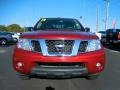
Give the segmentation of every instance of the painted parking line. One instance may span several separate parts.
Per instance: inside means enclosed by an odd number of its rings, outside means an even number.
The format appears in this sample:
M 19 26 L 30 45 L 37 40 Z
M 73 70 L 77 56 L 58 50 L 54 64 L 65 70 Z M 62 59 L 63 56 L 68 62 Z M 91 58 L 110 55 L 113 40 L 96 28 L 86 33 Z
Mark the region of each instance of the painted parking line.
M 109 51 L 116 53 L 120 53 L 120 51 L 112 50 Z
M 110 49 L 106 48 L 104 49 L 106 50 L 113 53 L 120 53 L 120 51 Z

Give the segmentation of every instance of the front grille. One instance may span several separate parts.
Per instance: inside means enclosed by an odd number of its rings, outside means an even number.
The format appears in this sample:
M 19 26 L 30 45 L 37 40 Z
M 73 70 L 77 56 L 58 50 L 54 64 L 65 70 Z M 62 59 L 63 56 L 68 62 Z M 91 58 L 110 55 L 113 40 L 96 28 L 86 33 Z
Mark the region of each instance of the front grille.
M 88 45 L 88 41 L 81 41 L 80 44 L 78 52 L 82 52 L 80 53 L 86 52 L 86 49 Z
M 73 40 L 49 40 L 40 39 L 36 40 L 30 40 L 31 45 L 32 45 L 34 53 L 35 52 L 40 52 L 44 55 L 42 56 L 75 56 L 79 53 L 83 53 L 86 52 L 87 47 L 88 45 L 88 41 Z
M 45 41 L 47 48 L 49 54 L 71 54 L 72 52 L 73 46 L 75 41 L 73 40 L 45 40 Z

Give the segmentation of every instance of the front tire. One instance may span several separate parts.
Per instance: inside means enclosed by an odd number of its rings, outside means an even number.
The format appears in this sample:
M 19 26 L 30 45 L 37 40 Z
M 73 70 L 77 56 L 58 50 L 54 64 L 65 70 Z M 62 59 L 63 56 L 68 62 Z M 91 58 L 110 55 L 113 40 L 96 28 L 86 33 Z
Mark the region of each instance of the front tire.
M 1 39 L 0 42 L 1 45 L 6 45 L 7 44 L 7 40 L 5 39 Z

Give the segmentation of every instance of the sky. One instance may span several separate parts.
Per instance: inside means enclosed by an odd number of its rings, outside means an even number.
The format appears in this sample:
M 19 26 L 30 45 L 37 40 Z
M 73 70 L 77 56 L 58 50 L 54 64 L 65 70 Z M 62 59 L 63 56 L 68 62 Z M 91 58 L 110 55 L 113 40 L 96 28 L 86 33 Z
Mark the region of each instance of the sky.
M 37 21 L 41 18 L 52 17 L 72 18 L 75 18 L 79 20 L 84 26 L 85 27 L 90 27 L 91 31 L 95 32 L 96 31 L 97 13 L 97 7 L 98 9 L 98 30 L 105 30 L 105 24 L 104 20 L 105 20 L 106 11 L 105 6 L 106 4 L 104 0 L 0 0 L 0 25 L 7 25 L 5 26 L 12 24 L 18 24 L 22 27 L 34 26 Z M 109 0 L 109 13 L 108 24 L 108 28 L 112 28 L 113 26 L 113 20 L 116 20 L 116 28 L 120 28 L 120 0 Z M 79 17 L 82 16 L 82 18 Z

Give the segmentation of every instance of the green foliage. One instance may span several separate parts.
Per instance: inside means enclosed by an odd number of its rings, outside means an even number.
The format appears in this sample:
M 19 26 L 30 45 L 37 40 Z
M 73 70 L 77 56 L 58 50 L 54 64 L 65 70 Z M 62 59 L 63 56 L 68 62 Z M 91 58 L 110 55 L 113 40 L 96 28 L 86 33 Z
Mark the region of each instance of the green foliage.
M 22 32 L 24 30 L 17 24 L 12 24 L 8 26 L 7 25 L 7 30 L 10 32 Z
M 19 25 L 17 24 L 12 24 L 7 26 L 3 25 L 0 25 L 0 31 L 15 32 L 25 32 L 26 30 Z
M 7 31 L 7 29 L 5 25 L 0 25 L 0 31 Z

